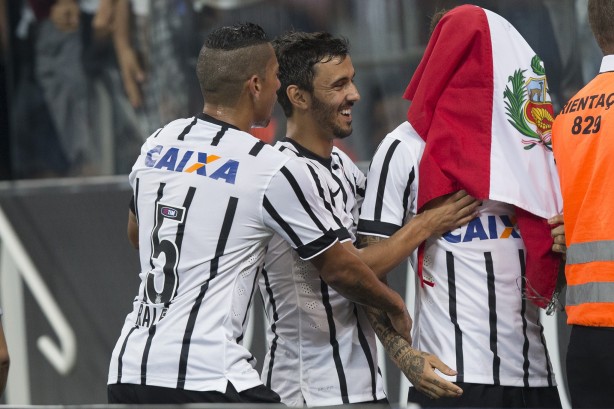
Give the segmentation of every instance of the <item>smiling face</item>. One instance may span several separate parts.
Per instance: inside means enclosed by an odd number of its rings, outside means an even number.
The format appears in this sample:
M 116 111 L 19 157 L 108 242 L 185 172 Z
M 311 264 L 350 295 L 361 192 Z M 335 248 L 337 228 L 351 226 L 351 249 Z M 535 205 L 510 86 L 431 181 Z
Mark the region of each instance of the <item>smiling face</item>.
M 311 95 L 311 114 L 324 132 L 337 138 L 344 138 L 352 134 L 352 105 L 361 99 L 354 82 L 355 71 L 349 55 L 344 58 L 338 57 L 315 64 L 315 76 L 313 82 L 313 91 Z

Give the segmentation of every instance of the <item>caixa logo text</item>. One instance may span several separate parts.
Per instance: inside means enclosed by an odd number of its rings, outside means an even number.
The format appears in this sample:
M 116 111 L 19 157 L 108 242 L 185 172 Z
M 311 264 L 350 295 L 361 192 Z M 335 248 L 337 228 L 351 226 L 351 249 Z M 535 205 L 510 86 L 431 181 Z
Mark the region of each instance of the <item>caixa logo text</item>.
M 497 216 L 493 215 L 488 215 L 480 218 L 476 218 L 472 220 L 465 226 L 454 231 L 445 233 L 442 238 L 451 243 L 470 242 L 474 240 L 510 239 L 521 239 L 520 233 L 516 225 L 516 220 L 514 216 L 502 215 Z
M 173 147 L 166 149 L 161 145 L 157 146 L 149 150 L 145 158 L 145 165 L 152 168 L 161 169 L 165 169 L 170 171 L 192 173 L 218 180 L 223 180 L 227 183 L 234 184 L 239 166 L 239 162 L 231 159 L 224 162 L 219 156 L 190 150 L 183 150 Z

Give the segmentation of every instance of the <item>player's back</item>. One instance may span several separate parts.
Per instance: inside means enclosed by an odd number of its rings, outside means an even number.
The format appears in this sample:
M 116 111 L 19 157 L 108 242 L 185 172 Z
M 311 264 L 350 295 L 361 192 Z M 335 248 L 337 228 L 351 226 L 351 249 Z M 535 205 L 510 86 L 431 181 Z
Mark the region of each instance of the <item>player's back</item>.
M 286 156 L 238 129 L 201 114 L 201 116 L 173 121 L 146 141 L 130 176 L 139 228 L 139 251 L 141 264 L 140 287 L 114 353 L 109 376 L 109 383 L 132 383 L 198 390 L 225 390 L 227 378 L 239 391 L 261 383 L 250 365 L 251 355 L 241 344 L 248 309 L 251 302 L 266 243 L 273 233 L 264 222 L 265 193 L 272 179 L 288 160 Z

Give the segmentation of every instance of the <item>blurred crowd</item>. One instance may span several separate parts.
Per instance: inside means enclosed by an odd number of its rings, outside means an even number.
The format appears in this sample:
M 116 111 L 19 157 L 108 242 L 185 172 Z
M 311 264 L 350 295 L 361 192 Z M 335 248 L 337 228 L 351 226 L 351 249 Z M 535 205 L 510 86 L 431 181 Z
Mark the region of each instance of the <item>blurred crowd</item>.
M 465 3 L 476 4 L 501 14 L 515 26 L 544 61 L 555 111 L 598 71 L 601 54 L 586 23 L 586 0 L 457 1 L 453 0 L 0 0 L 0 180 L 125 174 L 129 172 L 145 138 L 170 120 L 194 115 L 202 110 L 203 103 L 195 73 L 195 58 L 205 36 L 214 28 L 237 22 L 252 21 L 261 25 L 272 38 L 291 29 L 307 31 L 325 30 L 350 39 L 352 58 L 357 71 L 356 82 L 363 99 L 355 106 L 354 136 L 339 146 L 356 161 L 369 161 L 380 140 L 398 123 L 404 119 L 408 106 L 401 96 L 428 40 L 430 18 L 436 11 Z M 284 136 L 282 113 L 280 108 L 266 129 L 253 129 L 254 135 L 270 143 Z

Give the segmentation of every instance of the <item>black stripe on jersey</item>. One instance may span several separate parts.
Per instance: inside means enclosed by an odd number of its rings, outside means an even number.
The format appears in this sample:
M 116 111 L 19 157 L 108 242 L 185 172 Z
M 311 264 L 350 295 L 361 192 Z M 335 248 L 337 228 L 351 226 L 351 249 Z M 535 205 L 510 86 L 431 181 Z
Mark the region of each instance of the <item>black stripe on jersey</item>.
M 132 328 L 131 329 L 124 340 L 118 357 L 118 371 L 117 382 L 115 383 L 121 383 L 123 366 L 123 356 L 125 352 L 127 344 L 129 338 L 132 333 L 137 327 L 136 326 Z
M 236 126 L 218 119 L 211 116 L 203 112 L 202 112 L 198 114 L 195 117 L 204 121 L 212 123 L 221 127 L 232 128 L 230 129 L 241 130 Z
M 384 196 L 385 188 L 389 170 L 389 165 L 391 161 L 391 158 L 400 142 L 399 140 L 394 140 L 388 150 L 384 159 L 377 190 L 377 195 L 376 199 L 375 208 L 374 221 L 380 221 L 382 212 Z
M 185 385 L 185 379 L 187 371 L 187 362 L 192 334 L 197 316 L 203 299 L 209 286 L 210 280 L 207 280 L 201 287 L 198 295 L 190 312 L 184 335 L 180 357 L 178 376 L 177 385 L 177 389 L 183 389 Z
M 456 359 L 457 382 L 464 382 L 464 368 L 463 349 L 462 332 L 458 323 L 456 296 L 456 294 L 454 260 L 454 256 L 452 252 L 446 251 L 446 260 L 448 279 L 449 303 L 449 311 L 451 322 L 453 323 L 455 331 Z
M 249 155 L 253 156 L 257 156 L 265 145 L 265 143 L 264 142 L 260 140 L 255 144 L 249 152 Z
M 357 193 L 354 187 L 356 185 L 356 181 L 351 181 L 347 176 L 345 172 L 345 166 L 343 161 L 341 157 L 338 153 L 333 153 L 341 164 L 342 172 L 352 192 L 352 196 L 356 196 Z M 347 202 L 346 198 L 343 199 Z M 341 184 L 340 182 L 340 186 L 344 186 Z M 364 190 L 363 192 L 363 197 L 364 195 Z
M 183 222 L 178 225 L 177 230 L 176 236 L 175 243 L 177 247 L 177 262 L 178 264 L 181 257 L 181 253 L 182 245 L 186 223 L 190 207 L 195 194 L 196 188 L 194 187 L 190 187 L 185 197 L 183 207 L 185 208 L 185 212 Z M 180 283 L 179 280 L 179 276 L 177 276 L 176 280 L 176 288 L 178 288 Z M 170 301 L 167 305 L 170 305 Z
M 339 188 L 337 192 L 335 192 L 335 196 L 339 191 L 339 189 L 342 193 L 342 198 L 344 206 L 344 208 L 347 208 L 348 198 L 348 194 L 344 188 L 344 186 L 342 182 L 337 175 L 331 172 L 331 175 L 335 181 L 336 181 L 339 186 Z M 331 195 L 331 198 L 333 198 L 333 195 Z M 345 211 L 349 214 L 350 212 Z
M 300 202 L 307 213 L 317 226 L 324 234 L 327 230 L 319 219 L 314 214 L 301 189 L 296 180 L 289 170 L 285 166 L 279 171 L 285 176 Z
M 265 196 L 263 200 L 263 207 L 286 233 L 294 244 L 296 250 L 301 258 L 306 259 L 310 258 L 319 251 L 335 242 L 338 238 L 335 232 L 331 230 L 327 232 L 319 238 L 307 244 L 303 244 L 297 234 L 292 229 L 288 223 L 279 215 L 269 201 Z
M 408 215 L 408 210 L 411 204 L 409 203 L 409 199 L 411 191 L 411 186 L 413 183 L 415 179 L 415 171 L 413 166 L 408 177 L 408 179 L 406 187 L 403 194 L 403 224 L 405 224 L 405 219 Z
M 363 198 L 365 197 L 366 187 L 366 181 L 365 184 L 365 188 L 360 188 L 357 184 L 355 179 L 354 184 L 355 186 L 356 184 L 356 196 L 359 197 Z
M 368 342 L 361 327 L 358 315 L 358 310 L 355 304 L 353 310 L 356 320 L 358 335 L 359 342 L 364 353 L 369 366 L 371 377 L 372 396 L 374 401 L 377 401 L 377 393 L 376 388 L 377 378 L 373 356 L 371 354 L 371 350 Z
M 230 197 L 224 218 L 216 249 L 215 257 L 211 260 L 210 277 L 209 279 L 213 279 L 217 275 L 219 264 L 219 258 L 223 255 L 234 219 L 239 199 L 235 197 Z
M 338 227 L 343 227 L 341 220 L 337 217 L 335 212 L 334 212 L 330 203 L 326 199 L 324 192 L 324 188 L 323 188 L 319 177 L 317 172 L 309 162 L 307 166 L 309 170 L 316 185 L 317 190 L 319 195 L 322 200 L 325 207 L 329 212 L 333 218 Z
M 161 132 L 164 128 L 165 127 L 160 127 L 162 128 L 159 128 L 155 135 L 154 134 L 153 138 L 156 138 Z
M 321 285 L 322 301 L 326 312 L 329 329 L 329 341 L 332 347 L 333 353 L 333 357 L 338 377 L 340 390 L 342 401 L 345 404 L 349 403 L 348 395 L 347 382 L 339 350 L 339 344 L 336 338 L 336 328 L 333 316 L 332 307 L 330 303 L 330 298 L 328 290 L 328 285 L 320 278 Z
M 266 268 L 263 268 L 262 272 L 265 282 L 265 287 L 268 294 L 268 298 L 272 308 L 273 315 L 271 325 L 271 330 L 274 335 L 270 348 L 270 354 L 269 365 L 267 371 L 267 376 L 265 384 L 267 387 L 271 388 L 272 377 L 274 364 L 275 360 L 275 354 L 277 347 L 277 341 L 279 337 L 276 331 L 276 323 L 278 322 L 279 318 L 276 305 L 276 301 L 271 287 L 270 282 Z
M 147 367 L 147 363 L 150 350 L 152 341 L 156 331 L 156 325 L 152 325 L 148 331 L 148 336 L 143 354 L 142 358 L 141 367 L 141 385 L 146 385 Z
M 242 326 L 244 326 L 249 314 L 251 308 L 251 304 L 257 285 L 256 283 L 260 272 L 260 267 L 258 267 L 256 273 L 254 274 L 254 278 L 251 291 L 250 292 L 250 296 L 248 302 L 247 308 L 246 309 L 246 313 L 242 321 Z M 243 332 L 238 338 L 237 336 L 236 342 L 239 343 L 243 340 L 244 336 Z
M 140 179 L 136 177 L 135 186 L 135 192 L 133 196 L 134 212 L 134 213 L 136 217 L 137 224 L 138 224 L 139 218 L 139 212 L 137 204 L 138 202 L 139 191 L 140 183 Z
M 544 329 L 541 323 L 538 318 L 538 324 L 540 327 L 540 334 L 541 342 L 545 352 L 546 358 L 546 368 L 548 376 L 548 386 L 552 387 L 554 384 L 554 380 L 553 378 L 554 376 L 551 370 L 551 362 L 547 347 L 545 338 L 544 333 Z
M 364 234 L 374 234 L 383 235 L 389 237 L 392 235 L 402 227 L 391 223 L 378 221 L 374 221 L 359 219 L 358 226 L 358 231 Z
M 521 297 L 521 314 L 523 334 L 524 339 L 523 346 L 523 383 L 525 387 L 529 387 L 529 370 L 530 364 L 528 356 L 529 348 L 529 340 L 527 336 L 527 325 L 526 312 L 526 299 L 523 297 Z M 518 252 L 519 256 L 519 260 L 521 272 L 521 294 L 525 294 L 526 288 L 525 276 L 526 272 L 524 253 L 523 249 L 519 249 Z
M 213 139 L 211 145 L 213 146 L 217 146 L 219 143 L 221 139 L 228 129 L 228 127 L 226 126 L 222 126 L 222 127 L 220 130 Z
M 498 355 L 498 341 L 497 324 L 496 301 L 495 280 L 492 256 L 491 252 L 486 252 L 484 253 L 487 278 L 488 301 L 489 309 L 490 346 L 490 349 L 493 353 L 493 382 L 496 386 L 500 385 L 500 363 L 501 359 Z
M 194 117 L 190 124 L 184 128 L 184 130 L 179 134 L 178 139 L 179 140 L 183 141 L 184 140 L 186 135 L 191 131 L 192 127 L 196 124 L 198 118 Z
M 225 214 L 217 244 L 215 256 L 211 261 L 210 272 L 209 279 L 201 286 L 199 294 L 194 303 L 190 313 L 184 334 L 182 347 L 180 357 L 177 385 L 177 389 L 183 389 L 185 385 L 185 379 L 187 371 L 187 364 L 191 339 L 197 317 L 203 300 L 211 280 L 218 274 L 219 258 L 223 255 L 233 222 L 238 202 L 238 198 L 234 197 L 230 197 L 228 205 Z
M 277 212 L 269 201 L 266 195 L 263 200 L 263 207 L 269 214 L 280 226 L 286 233 L 290 239 L 294 244 L 296 248 L 302 246 L 302 242 L 296 233 L 292 229 L 288 223 L 286 223 L 284 219 Z

